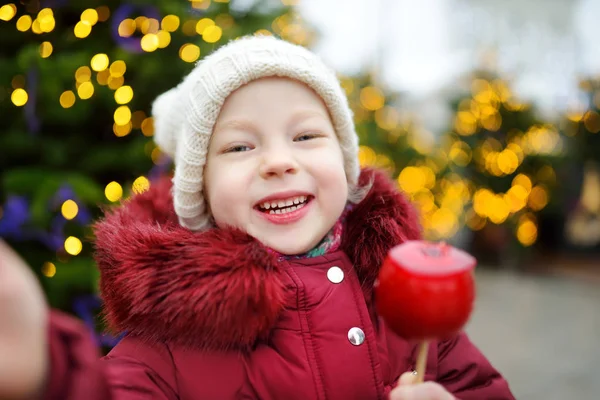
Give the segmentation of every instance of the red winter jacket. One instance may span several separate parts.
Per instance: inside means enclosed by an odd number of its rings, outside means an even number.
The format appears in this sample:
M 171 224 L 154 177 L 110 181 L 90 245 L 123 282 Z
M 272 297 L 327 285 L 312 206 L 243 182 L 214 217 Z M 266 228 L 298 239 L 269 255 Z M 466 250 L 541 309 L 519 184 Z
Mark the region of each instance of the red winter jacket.
M 98 263 L 101 270 L 101 288 L 107 321 L 116 332 L 127 332 L 126 337 L 102 360 L 94 361 L 95 354 L 86 333 L 62 315 L 54 314 L 51 319 L 52 375 L 49 380 L 48 399 L 170 399 L 195 400 L 206 399 L 385 399 L 401 374 L 415 368 L 416 346 L 393 335 L 373 310 L 372 287 L 380 265 L 390 247 L 405 240 L 419 238 L 418 224 L 412 209 L 384 173 L 365 170 L 360 181 L 373 180 L 373 188 L 367 198 L 349 214 L 343 237 L 341 250 L 314 258 L 280 262 L 258 242 L 243 233 L 217 229 L 197 234 L 179 226 L 173 209 L 169 181 L 164 180 L 109 214 L 96 225 Z M 506 382 L 463 333 L 449 340 L 431 344 L 426 379 L 438 381 L 459 399 L 513 399 Z

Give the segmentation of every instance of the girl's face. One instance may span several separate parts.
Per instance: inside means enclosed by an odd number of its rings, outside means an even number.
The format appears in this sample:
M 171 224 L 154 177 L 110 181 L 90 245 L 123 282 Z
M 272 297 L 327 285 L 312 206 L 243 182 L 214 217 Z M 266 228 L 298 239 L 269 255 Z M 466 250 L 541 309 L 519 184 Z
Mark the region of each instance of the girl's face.
M 348 187 L 344 169 L 342 153 L 326 107 L 320 97 L 308 87 L 294 80 L 273 77 L 255 80 L 233 92 L 226 100 L 215 125 L 209 148 L 205 173 L 205 190 L 212 214 L 218 227 L 230 226 L 239 228 L 274 250 L 287 255 L 300 254 L 311 249 L 328 233 L 342 213 L 348 197 Z

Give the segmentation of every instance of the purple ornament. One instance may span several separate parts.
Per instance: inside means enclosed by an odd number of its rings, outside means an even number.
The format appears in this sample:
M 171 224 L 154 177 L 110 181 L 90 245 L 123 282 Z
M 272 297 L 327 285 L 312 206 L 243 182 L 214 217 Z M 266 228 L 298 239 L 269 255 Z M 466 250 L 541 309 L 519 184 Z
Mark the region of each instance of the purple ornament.
M 30 219 L 30 213 L 28 201 L 25 197 L 12 195 L 8 197 L 3 207 L 3 215 L 0 219 L 0 237 L 11 237 L 20 240 L 24 236 L 23 227 Z
M 148 174 L 149 180 L 152 182 L 159 178 L 170 170 L 172 159 L 164 153 L 160 155 L 159 159 L 155 165 L 151 169 Z
M 29 98 L 25 106 L 24 110 L 26 122 L 28 129 L 30 133 L 35 134 L 39 133 L 41 126 L 41 122 L 36 114 L 37 87 L 38 85 L 38 70 L 35 68 L 30 68 L 27 73 L 27 80 L 29 88 L 28 94 Z

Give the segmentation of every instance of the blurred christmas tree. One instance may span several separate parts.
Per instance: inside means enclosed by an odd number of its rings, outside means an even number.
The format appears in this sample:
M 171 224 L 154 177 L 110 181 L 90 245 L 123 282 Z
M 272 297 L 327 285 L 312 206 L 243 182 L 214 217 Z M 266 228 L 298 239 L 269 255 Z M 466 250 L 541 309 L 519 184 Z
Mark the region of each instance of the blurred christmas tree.
M 379 167 L 387 170 L 393 178 L 397 180 L 399 188 L 408 196 L 415 206 L 420 216 L 425 238 L 432 240 L 449 240 L 459 229 L 458 221 L 466 196 L 467 189 L 459 175 L 443 177 L 442 174 L 447 171 L 448 156 L 437 146 L 437 138 L 433 133 L 425 129 L 416 116 L 404 110 L 398 105 L 402 100 L 399 94 L 389 91 L 378 82 L 372 73 L 349 78 L 342 78 L 342 83 L 349 98 L 361 144 L 359 156 L 362 165 Z
M 119 202 L 131 193 L 147 190 L 153 177 L 170 169 L 170 162 L 161 155 L 152 142 L 153 124 L 149 114 L 151 103 L 156 96 L 179 83 L 197 61 L 231 39 L 251 33 L 274 34 L 296 43 L 307 45 L 313 36 L 304 28 L 289 1 L 230 2 L 226 0 L 127 2 L 112 0 L 91 0 L 81 3 L 64 0 L 6 4 L 0 8 L 0 172 L 0 236 L 17 249 L 40 277 L 52 306 L 78 314 L 93 324 L 97 275 L 91 255 L 89 223 L 99 215 L 99 205 Z
M 570 164 L 570 172 L 573 177 L 569 185 L 564 185 L 562 189 L 566 192 L 569 200 L 569 205 L 565 211 L 566 217 L 564 231 L 570 247 L 582 251 L 598 250 L 600 246 L 600 78 L 581 80 L 580 87 L 586 103 L 568 113 L 560 124 L 568 138 L 572 148 L 572 156 Z
M 472 231 L 477 231 L 475 249 L 483 258 L 487 255 L 501 259 L 509 255 L 519 254 L 519 250 L 533 245 L 539 239 L 539 216 L 543 213 L 556 213 L 561 211 L 562 200 L 557 190 L 557 170 L 564 159 L 566 148 L 565 138 L 556 127 L 539 119 L 533 106 L 519 101 L 510 89 L 508 83 L 493 74 L 479 71 L 469 78 L 471 88 L 470 93 L 459 97 L 452 103 L 455 114 L 453 125 L 443 140 L 449 159 L 449 171 L 463 176 L 467 181 L 471 198 L 464 213 L 464 222 Z

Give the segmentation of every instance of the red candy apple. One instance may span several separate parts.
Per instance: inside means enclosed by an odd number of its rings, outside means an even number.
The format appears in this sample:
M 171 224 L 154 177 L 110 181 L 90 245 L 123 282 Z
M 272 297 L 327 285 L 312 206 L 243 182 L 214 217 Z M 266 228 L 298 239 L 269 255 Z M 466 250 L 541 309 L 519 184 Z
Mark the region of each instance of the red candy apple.
M 433 243 L 421 241 L 408 241 L 391 249 L 380 271 L 375 287 L 375 298 L 377 311 L 396 334 L 408 340 L 445 339 L 461 330 L 468 320 L 472 311 L 475 295 L 475 286 L 472 272 L 476 264 L 475 258 L 465 252 L 444 243 Z

